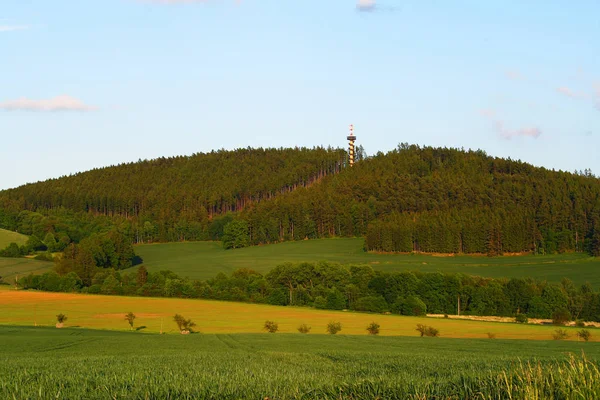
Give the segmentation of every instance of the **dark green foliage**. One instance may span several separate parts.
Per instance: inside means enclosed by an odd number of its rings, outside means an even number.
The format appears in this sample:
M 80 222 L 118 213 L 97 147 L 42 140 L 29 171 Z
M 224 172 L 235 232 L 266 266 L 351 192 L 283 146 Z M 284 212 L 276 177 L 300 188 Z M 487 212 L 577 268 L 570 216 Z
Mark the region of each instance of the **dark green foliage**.
M 559 326 L 565 325 L 565 324 L 571 320 L 571 316 L 569 311 L 565 308 L 560 308 L 556 310 L 555 310 L 552 315 L 553 324 Z
M 341 331 L 342 330 L 342 326 L 340 322 L 330 321 L 327 326 L 327 332 L 332 335 L 334 335 Z
M 277 323 L 273 321 L 268 320 L 266 321 L 265 321 L 263 329 L 270 333 L 276 333 L 278 330 L 278 325 Z
M 425 303 L 417 296 L 410 296 L 406 298 L 399 298 L 395 305 L 397 312 L 403 315 L 414 316 L 422 316 L 426 315 L 427 311 L 427 307 Z
M 528 319 L 527 315 L 522 313 L 517 313 L 515 317 L 515 322 L 523 324 L 528 322 Z
M 19 246 L 15 243 L 11 243 L 5 249 L 1 250 L 0 251 L 0 257 L 16 258 L 20 257 L 24 255 L 24 253 Z
M 378 323 L 374 322 L 372 322 L 372 323 L 368 325 L 366 329 L 370 335 L 378 335 L 380 331 L 380 326 Z
M 383 296 L 365 296 L 367 297 L 362 297 L 357 300 L 354 305 L 354 309 L 357 311 L 373 312 L 380 313 L 385 312 L 389 310 L 389 305 L 385 300 Z
M 246 247 L 250 244 L 249 229 L 247 222 L 242 220 L 235 220 L 230 222 L 224 227 L 223 231 L 222 242 L 225 249 L 233 249 Z
M 56 315 L 57 321 L 59 323 L 63 323 L 67 321 L 68 317 L 65 315 L 61 313 Z

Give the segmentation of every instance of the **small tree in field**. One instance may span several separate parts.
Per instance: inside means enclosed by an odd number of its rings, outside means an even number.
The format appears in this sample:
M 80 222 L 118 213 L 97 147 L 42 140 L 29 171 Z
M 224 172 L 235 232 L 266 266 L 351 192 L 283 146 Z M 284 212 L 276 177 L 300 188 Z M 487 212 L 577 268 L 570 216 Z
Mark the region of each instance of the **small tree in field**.
M 67 319 L 68 319 L 67 316 L 61 313 L 57 315 L 56 314 L 57 322 L 56 327 L 58 328 L 62 328 Z
M 133 330 L 134 325 L 134 321 L 136 318 L 135 314 L 133 312 L 129 312 L 129 313 L 125 315 L 125 320 L 129 323 L 130 327 L 130 330 Z
M 416 329 L 420 334 L 421 337 L 427 336 L 432 337 L 438 337 L 439 335 L 439 330 L 433 327 L 428 326 L 421 324 L 417 324 L 417 328 Z
M 301 333 L 306 334 L 310 332 L 311 328 L 311 327 L 306 324 L 302 324 L 298 327 L 298 331 Z
M 374 322 L 373 322 L 367 326 L 366 330 L 372 335 L 378 335 L 380 331 L 380 326 L 378 323 Z
M 276 322 L 267 320 L 266 322 L 265 320 L 264 328 L 267 332 L 272 333 L 276 333 L 278 330 L 278 325 Z
M 571 315 L 569 311 L 565 308 L 560 308 L 554 312 L 552 316 L 553 324 L 559 326 L 565 325 L 571 318 Z
M 557 329 L 553 335 L 552 336 L 554 340 L 564 340 L 568 338 L 569 337 L 568 332 L 564 329 Z
M 332 321 L 328 323 L 327 327 L 327 331 L 328 333 L 333 335 L 338 333 L 338 332 L 342 330 L 342 326 L 340 322 L 336 322 Z
M 186 334 L 192 332 L 192 328 L 196 326 L 196 324 L 190 319 L 185 319 L 182 315 L 178 314 L 176 314 L 173 319 L 176 323 L 179 329 L 182 334 Z
M 591 336 L 591 333 L 587 330 L 583 329 L 577 332 L 577 334 L 578 338 L 583 340 L 586 342 L 588 342 Z
M 528 318 L 526 314 L 518 313 L 515 317 L 515 322 L 517 323 L 521 323 L 523 324 L 528 322 Z
M 425 334 L 427 328 L 428 327 L 422 324 L 417 324 L 417 328 L 416 329 L 420 334 L 420 335 L 422 338 Z

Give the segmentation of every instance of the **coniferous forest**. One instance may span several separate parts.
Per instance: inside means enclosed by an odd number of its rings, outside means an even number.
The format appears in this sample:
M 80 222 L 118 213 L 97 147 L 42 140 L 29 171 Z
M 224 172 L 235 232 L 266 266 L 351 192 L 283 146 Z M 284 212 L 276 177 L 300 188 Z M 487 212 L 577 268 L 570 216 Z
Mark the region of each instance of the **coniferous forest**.
M 142 161 L 94 170 L 0 192 L 0 227 L 35 236 L 44 241 L 50 233 L 60 251 L 91 236 L 117 231 L 134 243 L 191 240 L 221 240 L 228 224 L 236 223 L 237 242 L 245 245 L 338 236 L 364 236 L 366 250 L 392 252 L 483 253 L 491 255 L 526 252 L 547 253 L 575 251 L 598 255 L 600 251 L 600 181 L 590 173 L 557 172 L 518 161 L 491 157 L 484 152 L 400 144 L 396 150 L 360 158 L 353 168 L 348 168 L 346 151 L 339 149 L 244 149 Z

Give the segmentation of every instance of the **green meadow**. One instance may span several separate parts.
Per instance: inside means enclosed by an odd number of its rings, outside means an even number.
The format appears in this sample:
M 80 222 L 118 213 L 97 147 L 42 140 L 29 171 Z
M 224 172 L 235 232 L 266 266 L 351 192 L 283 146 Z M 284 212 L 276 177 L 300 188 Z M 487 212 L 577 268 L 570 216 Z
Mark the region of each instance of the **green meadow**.
M 4 249 L 11 243 L 16 243 L 19 245 L 23 245 L 28 241 L 28 236 L 16 232 L 0 229 L 0 249 Z
M 0 276 L 4 282 L 13 284 L 15 277 L 28 275 L 32 273 L 37 274 L 43 273 L 51 270 L 54 265 L 53 262 L 41 261 L 25 258 L 0 258 Z
M 600 357 L 600 345 L 593 343 L 474 339 L 467 340 L 437 338 L 283 334 L 213 334 L 167 335 L 87 330 L 74 328 L 66 329 L 0 326 L 0 398 L 71 399 L 267 399 L 429 399 L 530 398 L 536 392 L 538 399 L 563 398 L 596 398 L 600 393 L 600 376 L 596 362 Z M 588 361 L 580 358 L 583 351 Z M 570 361 L 569 354 L 577 357 Z
M 224 250 L 219 242 L 194 242 L 140 245 L 134 249 L 144 260 L 144 265 L 151 271 L 170 270 L 180 275 L 195 279 L 210 279 L 220 272 L 228 274 L 239 268 L 250 268 L 262 273 L 266 273 L 278 264 L 286 262 L 303 262 L 328 261 L 346 264 L 370 264 L 377 270 L 389 271 L 416 270 L 426 272 L 457 272 L 488 277 L 532 277 L 537 279 L 558 282 L 565 276 L 580 284 L 589 282 L 596 287 L 600 287 L 600 259 L 590 257 L 585 254 L 568 254 L 541 256 L 532 255 L 495 257 L 477 256 L 449 256 L 382 254 L 367 253 L 363 251 L 363 238 L 340 238 L 290 242 L 232 250 Z

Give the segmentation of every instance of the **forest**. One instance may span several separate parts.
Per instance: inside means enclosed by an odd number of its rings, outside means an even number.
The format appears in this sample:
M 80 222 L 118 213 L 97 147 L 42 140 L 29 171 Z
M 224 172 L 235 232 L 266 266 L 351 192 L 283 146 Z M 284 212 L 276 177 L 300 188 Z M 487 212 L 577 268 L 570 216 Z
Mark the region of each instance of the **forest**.
M 364 237 L 366 251 L 482 254 L 584 252 L 600 255 L 600 181 L 589 172 L 576 173 L 548 170 L 519 161 L 491 157 L 482 151 L 429 147 L 401 144 L 395 150 L 366 157 L 362 152 L 353 168 L 347 167 L 346 152 L 340 149 L 244 149 L 142 161 L 94 170 L 0 192 L 0 227 L 36 237 L 62 251 L 72 242 L 77 246 L 86 238 L 115 231 L 133 243 L 226 239 L 229 247 L 338 236 Z
M 600 321 L 600 293 L 588 284 L 577 286 L 566 277 L 558 284 L 521 278 L 503 279 L 485 278 L 454 273 L 388 272 L 376 271 L 369 265 L 345 265 L 334 263 L 321 262 L 317 263 L 287 263 L 279 265 L 264 275 L 249 269 L 238 269 L 229 276 L 222 273 L 207 281 L 195 281 L 180 277 L 169 271 L 149 272 L 142 266 L 134 270 L 95 269 L 91 280 L 87 282 L 80 278 L 77 271 L 65 269 L 38 275 L 31 275 L 21 278 L 18 283 L 23 289 L 115 295 L 212 299 L 230 301 L 311 307 L 336 310 L 350 309 L 355 311 L 409 315 L 442 314 L 457 315 L 459 303 L 461 315 L 504 316 L 530 318 L 559 318 L 563 321 L 573 320 Z

